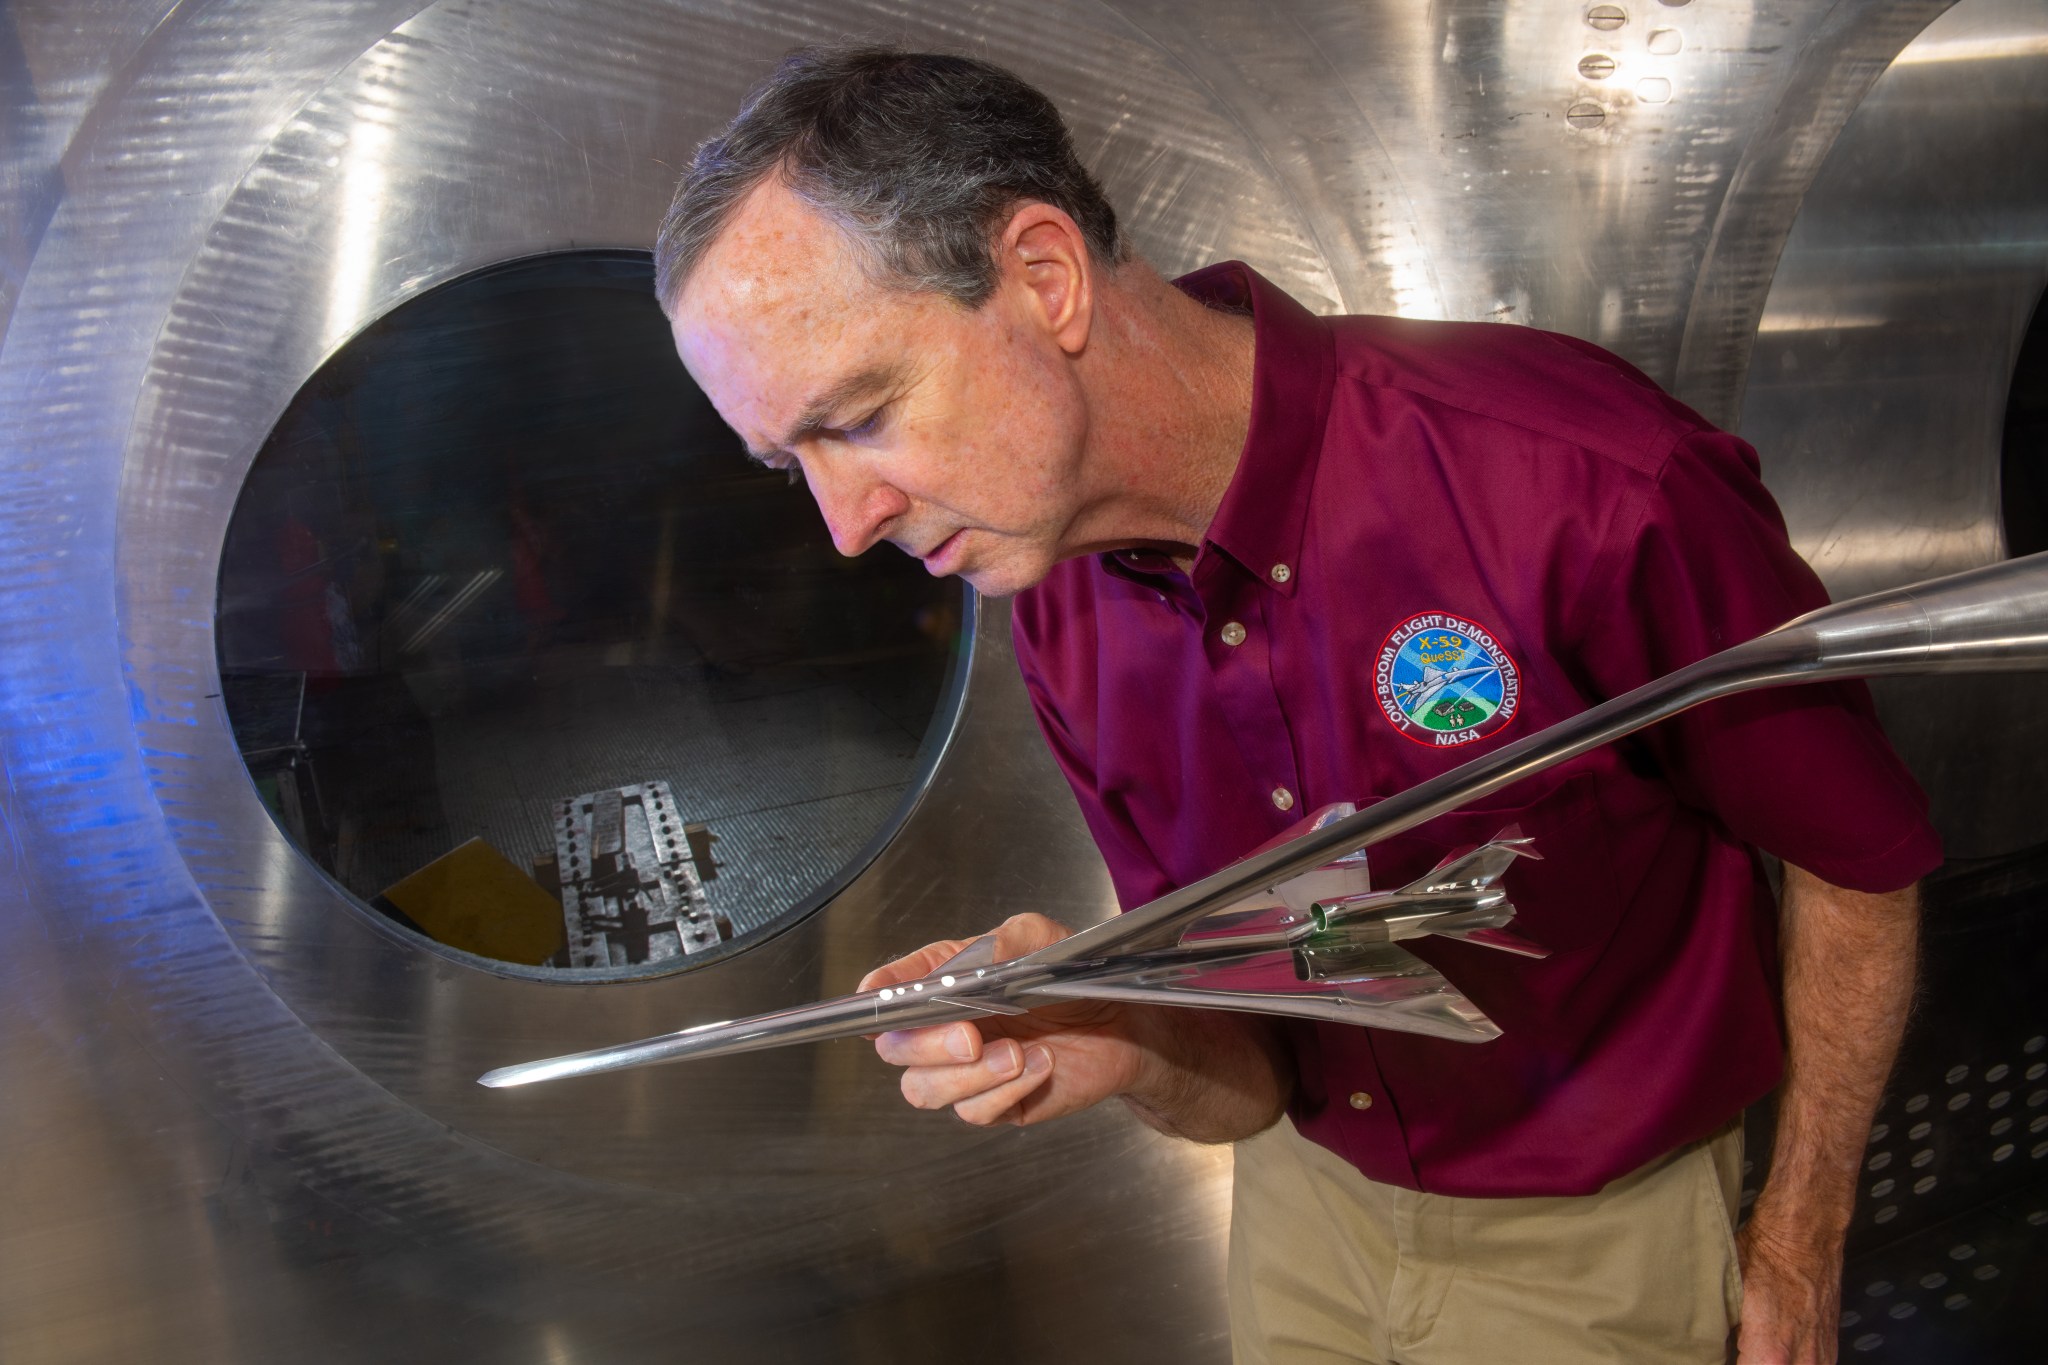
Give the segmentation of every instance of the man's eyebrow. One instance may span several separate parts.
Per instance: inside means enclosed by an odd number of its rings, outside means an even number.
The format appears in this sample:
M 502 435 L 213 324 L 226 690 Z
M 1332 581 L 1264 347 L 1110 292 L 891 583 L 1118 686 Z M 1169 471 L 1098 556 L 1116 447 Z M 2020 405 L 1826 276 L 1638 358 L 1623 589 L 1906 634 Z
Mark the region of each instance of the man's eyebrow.
M 751 457 L 761 460 L 786 452 L 799 442 L 823 429 L 834 412 L 849 401 L 897 386 L 904 375 L 904 366 L 899 363 L 872 367 L 852 373 L 836 381 L 807 401 L 785 434 L 768 451 L 748 450 Z

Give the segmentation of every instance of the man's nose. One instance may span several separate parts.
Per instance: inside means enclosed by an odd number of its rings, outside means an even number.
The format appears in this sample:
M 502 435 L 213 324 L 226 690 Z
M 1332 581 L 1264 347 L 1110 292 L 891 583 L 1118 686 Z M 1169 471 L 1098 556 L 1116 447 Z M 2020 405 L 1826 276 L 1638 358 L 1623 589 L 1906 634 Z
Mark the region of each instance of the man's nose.
M 805 479 L 825 520 L 836 549 L 846 557 L 858 556 L 883 538 L 891 522 L 908 509 L 908 500 L 901 492 L 859 468 L 857 462 L 818 457 L 803 460 Z

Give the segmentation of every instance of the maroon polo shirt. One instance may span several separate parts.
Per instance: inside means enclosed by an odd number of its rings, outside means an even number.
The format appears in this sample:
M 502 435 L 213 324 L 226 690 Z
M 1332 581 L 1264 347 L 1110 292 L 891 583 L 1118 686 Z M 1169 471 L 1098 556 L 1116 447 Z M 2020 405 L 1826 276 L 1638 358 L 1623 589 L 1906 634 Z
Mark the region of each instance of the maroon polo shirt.
M 1378 800 L 1825 603 L 1824 588 L 1792 551 L 1750 446 L 1711 427 L 1624 362 L 1585 342 L 1516 326 L 1314 316 L 1242 264 L 1224 263 L 1178 281 L 1197 300 L 1253 315 L 1257 355 L 1250 432 L 1237 470 L 1189 573 L 1135 552 L 1070 560 L 1015 601 L 1016 650 L 1043 731 L 1068 778 L 1127 909 L 1206 876 L 1327 802 Z M 1502 1037 L 1479 1045 L 1338 1024 L 1289 1023 L 1301 1078 L 1290 1111 L 1300 1130 L 1378 1181 L 1452 1195 L 1581 1194 L 1714 1129 L 1774 1086 L 1782 1069 L 1773 902 L 1752 845 L 1846 888 L 1880 892 L 1911 884 L 1941 859 L 1920 791 L 1887 745 L 1861 684 L 1781 688 L 1713 704 L 1559 766 L 1371 849 L 1374 885 L 1399 886 L 1448 852 L 1518 823 L 1543 854 L 1506 874 L 1521 932 L 1555 951 L 1539 962 L 1439 938 L 1412 945 L 1501 1025 Z M 1437 682 L 1410 723 L 1419 668 Z

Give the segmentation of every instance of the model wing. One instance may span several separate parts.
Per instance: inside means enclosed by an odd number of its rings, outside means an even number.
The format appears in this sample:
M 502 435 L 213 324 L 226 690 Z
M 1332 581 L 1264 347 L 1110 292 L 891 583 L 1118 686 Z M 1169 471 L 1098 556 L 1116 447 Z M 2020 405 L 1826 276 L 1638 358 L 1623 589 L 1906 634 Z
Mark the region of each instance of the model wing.
M 1369 959 L 1354 959 L 1341 974 L 1306 979 L 1296 954 L 1288 950 L 1255 952 L 1233 960 L 1164 957 L 1055 979 L 1016 993 L 1015 998 L 1036 1003 L 1082 998 L 1249 1012 L 1378 1027 L 1466 1042 L 1484 1041 L 1499 1035 L 1500 1029 L 1438 971 L 1402 948 L 1383 943 Z

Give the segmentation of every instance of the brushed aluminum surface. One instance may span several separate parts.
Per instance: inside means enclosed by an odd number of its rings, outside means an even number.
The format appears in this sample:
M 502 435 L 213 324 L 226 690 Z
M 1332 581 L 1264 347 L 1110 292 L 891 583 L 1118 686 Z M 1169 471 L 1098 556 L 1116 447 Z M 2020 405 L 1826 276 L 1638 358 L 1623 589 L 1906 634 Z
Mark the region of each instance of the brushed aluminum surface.
M 1999 464 L 2007 389 L 2023 334 L 2048 285 L 2048 7 L 2028 0 L 1965 0 L 1926 28 L 1874 85 L 1826 157 L 1785 246 L 1757 332 L 1739 429 L 1763 455 L 1765 478 L 1785 511 L 1793 542 L 1840 598 L 2002 560 Z M 1998 678 L 1889 679 L 1875 687 L 1886 729 L 1935 802 L 1934 812 L 1951 858 L 1987 858 L 2048 842 L 2048 807 L 2022 797 L 2048 763 L 2048 715 L 2026 687 Z
M 0 12 L 0 159 L 7 191 L 0 265 L 0 762 L 0 1357 L 10 1361 L 927 1360 L 1220 1361 L 1227 1153 L 1166 1142 L 1108 1111 L 1030 1131 L 979 1132 L 902 1107 L 887 1072 L 858 1044 L 628 1077 L 606 1095 L 479 1091 L 472 1077 L 498 1061 L 651 1033 L 686 1013 L 737 1016 L 843 989 L 888 952 L 1033 908 L 1083 925 L 1111 910 L 1107 881 L 1028 717 L 999 605 L 983 621 L 961 724 L 903 834 L 832 905 L 758 948 L 677 979 L 588 986 L 517 980 L 419 948 L 358 913 L 290 848 L 259 807 L 213 693 L 213 573 L 239 481 L 288 399 L 337 344 L 408 297 L 477 266 L 553 248 L 646 245 L 684 157 L 788 45 L 852 32 L 985 52 L 1049 89 L 1150 259 L 1169 272 L 1239 256 L 1316 308 L 1526 321 L 1600 339 L 1702 403 L 1741 392 L 1755 316 L 1807 184 L 1871 78 L 1943 5 L 1773 0 L 1628 5 L 1618 28 L 1546 0 L 1419 6 L 1407 0 L 1055 0 L 1026 4 L 417 0 L 31 0 Z

